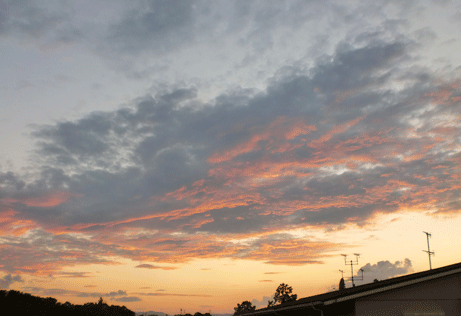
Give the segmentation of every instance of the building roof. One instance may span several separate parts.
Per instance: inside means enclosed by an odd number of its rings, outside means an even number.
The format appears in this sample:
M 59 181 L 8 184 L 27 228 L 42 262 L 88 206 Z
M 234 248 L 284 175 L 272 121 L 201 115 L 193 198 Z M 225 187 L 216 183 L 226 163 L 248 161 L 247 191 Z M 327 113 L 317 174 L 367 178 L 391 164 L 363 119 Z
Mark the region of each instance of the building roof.
M 325 305 L 329 305 L 375 294 L 423 282 L 440 278 L 461 272 L 461 263 L 457 263 L 452 265 L 446 266 L 439 268 L 389 279 L 345 289 L 312 296 L 270 307 L 259 309 L 250 314 L 252 315 L 256 315 L 272 313 L 279 311 L 285 311 L 298 309 L 306 307 L 311 307 Z

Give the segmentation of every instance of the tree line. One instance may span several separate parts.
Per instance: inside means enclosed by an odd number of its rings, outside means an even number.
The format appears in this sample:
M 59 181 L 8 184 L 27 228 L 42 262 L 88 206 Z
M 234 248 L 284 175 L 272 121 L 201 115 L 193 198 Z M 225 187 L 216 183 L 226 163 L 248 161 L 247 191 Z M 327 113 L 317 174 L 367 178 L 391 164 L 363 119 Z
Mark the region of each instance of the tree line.
M 54 298 L 50 297 L 45 298 L 13 290 L 0 290 L 0 305 L 3 311 L 10 311 L 11 315 L 25 315 L 29 316 L 32 315 L 43 316 L 48 315 L 83 316 L 108 316 L 112 315 L 123 316 L 135 316 L 135 313 L 124 306 L 108 305 L 101 297 L 97 303 L 86 303 L 82 305 L 74 305 L 69 302 L 61 303 Z
M 297 294 L 292 294 L 293 288 L 287 284 L 283 283 L 277 287 L 276 291 L 273 296 L 274 300 L 269 300 L 267 307 L 269 307 L 295 300 L 297 299 Z M 255 311 L 256 307 L 249 301 L 244 301 L 240 304 L 238 303 L 234 310 L 234 315 L 241 315 Z
M 173 316 L 213 316 L 209 313 L 205 313 L 203 314 L 199 312 L 194 313 L 196 314 L 185 313 L 187 314 L 177 314 Z

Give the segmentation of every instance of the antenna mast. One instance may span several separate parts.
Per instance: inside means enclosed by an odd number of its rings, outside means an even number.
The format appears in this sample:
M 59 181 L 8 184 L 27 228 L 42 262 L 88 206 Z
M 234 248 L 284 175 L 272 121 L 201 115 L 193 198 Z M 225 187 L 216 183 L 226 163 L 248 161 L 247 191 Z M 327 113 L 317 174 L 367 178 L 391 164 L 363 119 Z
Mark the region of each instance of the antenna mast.
M 345 261 L 345 265 L 350 265 L 351 267 L 351 276 L 350 280 L 352 281 L 352 286 L 355 287 L 353 271 L 353 265 L 358 265 L 358 259 L 360 255 L 361 254 L 355 253 L 353 254 L 356 256 L 356 260 L 355 261 L 351 260 L 348 263 L 347 260 L 347 255 L 343 254 L 341 255 L 343 256 Z M 362 272 L 362 274 L 361 279 L 358 280 L 363 280 L 363 271 L 362 269 L 358 270 Z M 339 271 L 343 272 L 342 270 Z
M 427 242 L 428 250 L 422 250 L 427 253 L 428 253 L 429 260 L 430 270 L 432 269 L 431 260 L 431 255 L 435 255 L 435 252 L 431 252 L 430 250 L 429 241 L 429 237 L 431 237 L 431 234 L 427 232 L 423 232 L 427 235 Z

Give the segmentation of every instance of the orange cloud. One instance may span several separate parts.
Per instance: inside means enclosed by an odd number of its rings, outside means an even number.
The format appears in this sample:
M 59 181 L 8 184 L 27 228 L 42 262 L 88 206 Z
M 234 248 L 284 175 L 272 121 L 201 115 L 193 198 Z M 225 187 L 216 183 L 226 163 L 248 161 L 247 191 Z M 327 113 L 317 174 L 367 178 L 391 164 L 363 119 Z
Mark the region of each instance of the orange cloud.
M 3 199 L 3 202 L 10 204 L 19 202 L 28 205 L 26 206 L 39 207 L 52 207 L 60 204 L 67 201 L 72 196 L 78 197 L 82 195 L 72 194 L 68 192 L 52 192 L 38 197 L 25 198 L 17 199 Z
M 32 229 L 37 227 L 37 225 L 34 221 L 18 219 L 14 216 L 18 213 L 10 208 L 4 208 L 4 210 L 0 212 L 0 231 L 1 235 L 9 235 L 20 236 L 24 234 L 28 231 Z
M 254 134 L 250 139 L 227 150 L 221 153 L 217 152 L 210 156 L 207 161 L 213 164 L 229 161 L 238 156 L 252 151 L 256 151 L 261 149 L 258 144 L 262 140 L 267 140 L 268 142 L 265 148 L 273 153 L 278 152 L 283 152 L 301 146 L 299 145 L 292 145 L 286 142 L 288 140 L 293 140 L 301 135 L 305 135 L 316 130 L 315 126 L 305 124 L 302 119 L 290 119 L 282 115 L 275 120 L 262 132 L 258 134 Z
M 461 97 L 459 94 L 460 81 L 459 80 L 452 83 L 446 83 L 442 84 L 439 90 L 431 93 L 427 93 L 426 96 L 431 98 L 434 104 L 440 104 L 449 105 L 461 101 Z
M 333 136 L 334 135 L 346 132 L 349 129 L 366 117 L 363 116 L 334 127 L 327 133 L 323 135 L 319 138 L 311 141 L 309 145 L 308 146 L 314 148 L 325 142 L 329 141 Z

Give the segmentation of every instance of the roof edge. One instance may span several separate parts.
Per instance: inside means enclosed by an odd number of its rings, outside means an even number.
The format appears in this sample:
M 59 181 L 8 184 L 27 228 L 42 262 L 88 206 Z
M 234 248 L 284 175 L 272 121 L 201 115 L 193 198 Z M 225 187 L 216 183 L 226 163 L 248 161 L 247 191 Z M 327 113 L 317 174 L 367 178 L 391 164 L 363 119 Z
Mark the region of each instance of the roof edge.
M 413 280 L 405 281 L 399 283 L 386 286 L 354 294 L 325 301 L 323 305 L 328 305 L 344 301 L 375 294 L 411 285 L 450 275 L 452 274 L 461 273 L 461 267 L 453 270 L 442 272 L 435 274 L 418 278 Z
M 247 314 L 250 315 L 255 315 L 260 314 L 273 313 L 277 314 L 278 311 L 280 311 L 292 309 L 297 309 L 307 307 L 312 307 L 316 305 L 322 305 L 325 303 L 321 301 L 314 301 L 316 302 L 312 302 L 294 305 L 278 308 L 262 310 L 263 311 L 257 311 Z

